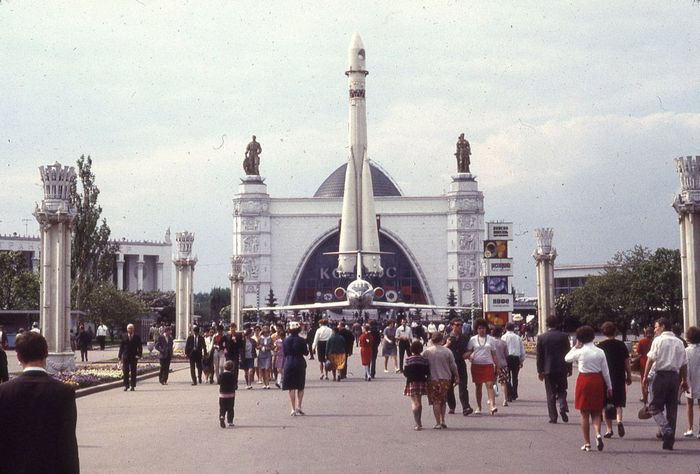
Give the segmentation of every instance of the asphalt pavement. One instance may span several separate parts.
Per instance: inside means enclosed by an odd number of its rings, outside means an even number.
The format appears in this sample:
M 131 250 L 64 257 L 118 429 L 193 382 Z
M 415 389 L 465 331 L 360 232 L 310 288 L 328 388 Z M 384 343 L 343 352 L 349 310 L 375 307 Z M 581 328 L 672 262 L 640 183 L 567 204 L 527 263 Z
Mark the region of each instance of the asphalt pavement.
M 665 470 L 700 473 L 700 440 L 678 438 L 674 452 L 663 451 L 654 436 L 656 428 L 652 420 L 637 420 L 639 381 L 629 387 L 629 404 L 625 414 L 626 437 L 606 440 L 604 452 L 580 452 L 582 441 L 578 414 L 572 408 L 574 377 L 570 378 L 569 400 L 572 407 L 570 423 L 548 424 L 543 384 L 537 380 L 534 359 L 529 357 L 521 374 L 520 399 L 506 407 L 500 407 L 497 415 L 447 415 L 447 430 L 433 430 L 432 411 L 424 397 L 423 431 L 414 431 L 409 399 L 403 395 L 404 376 L 380 370 L 374 381 L 364 382 L 358 354 L 350 358 L 350 379 L 340 382 L 320 380 L 317 361 L 309 361 L 304 406 L 305 416 L 291 417 L 287 392 L 278 389 L 262 390 L 260 385 L 237 393 L 234 428 L 219 428 L 217 385 L 191 386 L 188 369 L 172 373 L 169 385 L 161 386 L 156 378 L 142 381 L 133 393 L 114 389 L 78 399 L 78 437 L 82 472 L 209 472 L 465 472 L 477 470 L 484 472 L 649 472 Z M 685 431 L 685 406 L 681 406 L 677 435 Z M 473 406 L 474 389 L 469 383 Z

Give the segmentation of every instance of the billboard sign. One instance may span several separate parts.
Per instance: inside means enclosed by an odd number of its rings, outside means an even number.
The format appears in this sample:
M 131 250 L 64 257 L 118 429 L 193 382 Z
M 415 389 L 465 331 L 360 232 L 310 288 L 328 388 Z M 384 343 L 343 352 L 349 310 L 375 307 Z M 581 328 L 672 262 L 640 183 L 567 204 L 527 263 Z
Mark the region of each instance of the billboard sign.
M 513 312 L 513 298 L 512 294 L 484 294 L 484 312 Z
M 484 258 L 488 259 L 493 258 L 507 258 L 508 256 L 507 241 L 503 240 L 485 240 L 484 243 Z
M 491 240 L 513 240 L 513 223 L 493 222 L 487 222 L 487 238 Z
M 496 294 L 501 295 L 509 293 L 509 288 L 508 277 L 502 276 L 488 276 L 484 278 L 484 294 Z
M 509 258 L 507 259 L 489 258 L 483 260 L 482 269 L 483 267 L 484 276 L 513 276 L 513 260 Z

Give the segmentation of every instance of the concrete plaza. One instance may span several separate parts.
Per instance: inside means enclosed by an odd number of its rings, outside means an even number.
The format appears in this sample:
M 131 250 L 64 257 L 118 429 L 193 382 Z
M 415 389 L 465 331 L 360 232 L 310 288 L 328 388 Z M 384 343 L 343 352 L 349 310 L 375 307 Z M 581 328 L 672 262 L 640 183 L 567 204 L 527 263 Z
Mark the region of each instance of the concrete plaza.
M 572 410 L 570 423 L 548 424 L 543 385 L 537 380 L 534 359 L 528 356 L 521 376 L 520 399 L 507 407 L 499 406 L 498 414 L 477 416 L 447 415 L 448 430 L 433 430 L 432 411 L 424 401 L 423 432 L 414 432 L 409 399 L 403 396 L 403 375 L 383 372 L 383 359 L 377 378 L 369 383 L 362 380 L 359 355 L 350 358 L 350 379 L 339 383 L 319 380 L 317 361 L 309 361 L 303 417 L 291 417 L 287 393 L 278 389 L 264 390 L 257 384 L 253 390 L 238 390 L 234 428 L 221 429 L 218 424 L 217 385 L 190 386 L 189 369 L 174 371 L 167 386 L 161 386 L 155 378 L 138 383 L 135 393 L 112 389 L 78 399 L 78 441 L 83 472 L 361 472 L 466 472 L 478 469 L 487 472 L 651 472 L 665 470 L 672 472 L 700 472 L 700 440 L 679 438 L 674 452 L 662 451 L 660 442 L 654 438 L 656 427 L 652 420 L 640 421 L 635 417 L 639 406 L 639 381 L 629 388 L 625 438 L 605 440 L 605 451 L 580 452 L 582 442 L 578 413 Z M 679 408 L 678 435 L 686 429 L 684 405 Z M 573 398 L 575 375 L 570 380 L 569 399 Z M 470 396 L 475 407 L 474 390 L 470 383 Z

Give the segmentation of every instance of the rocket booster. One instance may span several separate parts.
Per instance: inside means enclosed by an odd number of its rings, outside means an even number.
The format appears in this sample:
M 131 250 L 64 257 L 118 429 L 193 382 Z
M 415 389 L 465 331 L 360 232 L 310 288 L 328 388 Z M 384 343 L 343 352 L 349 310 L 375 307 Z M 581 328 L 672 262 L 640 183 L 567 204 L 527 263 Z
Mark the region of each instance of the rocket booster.
M 348 78 L 349 90 L 349 122 L 348 126 L 349 146 L 348 162 L 346 170 L 339 251 L 338 268 L 341 273 L 352 273 L 357 260 L 356 255 L 358 251 L 362 253 L 362 265 L 368 273 L 378 273 L 382 271 L 379 250 L 379 243 L 371 171 L 367 154 L 367 132 L 365 90 L 365 78 L 368 73 L 365 68 L 365 50 L 361 39 L 356 32 L 352 38 L 348 53 L 348 69 L 345 74 Z

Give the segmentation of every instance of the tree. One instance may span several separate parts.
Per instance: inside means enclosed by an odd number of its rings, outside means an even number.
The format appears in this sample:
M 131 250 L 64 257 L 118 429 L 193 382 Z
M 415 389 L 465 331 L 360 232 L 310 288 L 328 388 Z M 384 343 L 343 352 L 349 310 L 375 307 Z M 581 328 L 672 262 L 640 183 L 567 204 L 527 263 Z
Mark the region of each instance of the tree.
M 141 302 L 144 306 L 159 315 L 159 320 L 173 323 L 175 320 L 175 315 L 176 311 L 175 306 L 175 292 L 173 291 L 164 292 L 155 290 L 157 291 L 138 292 L 135 295 Z
M 457 299 L 456 294 L 454 288 L 450 288 L 448 293 L 447 300 L 447 306 L 454 307 L 457 305 Z M 457 313 L 454 309 L 450 309 L 449 312 L 449 318 L 451 319 L 456 317 Z
M 97 282 L 93 288 L 85 302 L 85 309 L 88 313 L 93 321 L 104 321 L 108 326 L 115 327 L 122 327 L 148 312 L 147 306 L 135 295 L 126 291 L 118 290 L 111 283 L 105 282 Z
M 39 278 L 36 273 L 32 272 L 26 257 L 20 252 L 9 251 L 5 252 L 0 252 L 0 309 L 6 310 L 29 309 L 39 309 L 40 287 Z
M 111 231 L 104 218 L 100 219 L 102 209 L 97 202 L 99 190 L 95 183 L 95 175 L 91 172 L 92 161 L 90 156 L 82 156 L 77 160 L 78 176 L 80 187 L 79 191 L 77 181 L 71 188 L 71 204 L 77 208 L 77 215 L 75 219 L 72 243 L 71 274 L 73 285 L 73 306 L 79 310 L 85 310 L 90 294 L 100 283 L 110 281 L 116 254 L 119 249 L 118 244 L 109 241 Z
M 653 252 L 641 246 L 637 246 L 632 249 L 617 253 L 609 263 L 603 274 L 588 278 L 585 285 L 571 293 L 571 316 L 583 323 L 597 326 L 606 321 L 611 321 L 616 323 L 624 339 L 633 318 L 643 327 L 650 324 L 658 317 L 667 316 L 673 324 L 682 320 L 682 294 L 681 285 L 680 254 L 678 250 L 660 248 Z
M 213 319 L 216 315 L 220 315 L 221 309 L 230 304 L 231 300 L 231 295 L 230 288 L 224 288 L 214 287 L 211 291 L 209 297 L 209 301 L 210 317 Z
M 277 300 L 272 289 L 270 289 L 266 299 L 266 306 L 271 307 L 272 307 L 276 306 Z M 273 322 L 275 318 L 274 311 L 270 310 L 267 314 L 267 318 L 268 322 Z

